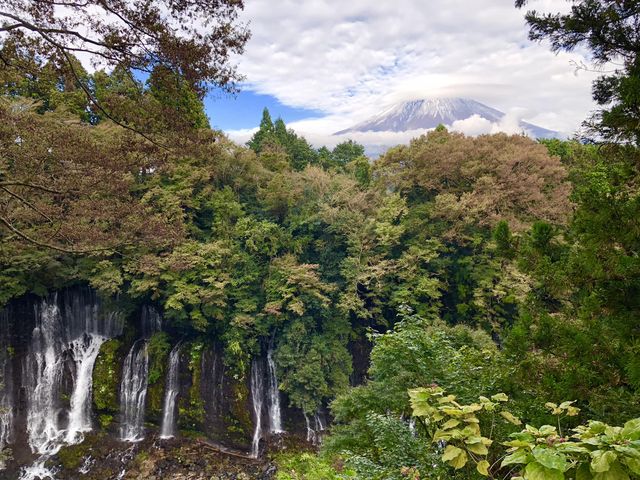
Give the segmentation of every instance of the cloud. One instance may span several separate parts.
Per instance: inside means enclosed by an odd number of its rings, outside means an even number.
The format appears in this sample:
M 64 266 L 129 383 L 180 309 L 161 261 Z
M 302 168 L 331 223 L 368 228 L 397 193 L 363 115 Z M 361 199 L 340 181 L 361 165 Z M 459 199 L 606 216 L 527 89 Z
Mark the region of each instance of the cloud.
M 546 45 L 529 42 L 522 11 L 514 8 L 510 0 L 397 0 L 390 2 L 315 0 L 300 2 L 289 0 L 252 0 L 247 2 L 242 18 L 249 21 L 253 36 L 239 62 L 240 69 L 247 77 L 246 89 L 274 96 L 285 105 L 320 110 L 327 115 L 324 121 L 297 122 L 300 133 L 310 136 L 326 134 L 354 124 L 398 101 L 433 96 L 467 96 L 504 111 L 524 109 L 528 121 L 551 129 L 570 132 L 576 129 L 592 108 L 590 89 L 594 74 L 582 71 L 575 74 L 572 62 L 589 62 L 583 52 L 552 54 Z M 534 7 L 540 11 L 570 7 L 569 3 L 546 0 L 538 0 Z
M 351 132 L 346 134 L 338 135 L 323 132 L 322 124 L 325 120 L 320 121 L 303 121 L 290 124 L 296 132 L 306 131 L 305 137 L 316 148 L 325 146 L 331 149 L 340 143 L 349 140 L 353 140 L 365 146 L 368 155 L 375 157 L 379 156 L 391 147 L 398 145 L 407 144 L 413 139 L 425 134 L 429 131 L 425 129 L 417 129 L 400 132 L 386 131 Z M 499 133 L 516 134 L 530 134 L 521 125 L 520 111 L 516 110 L 506 114 L 500 122 L 492 122 L 475 114 L 463 120 L 454 121 L 452 125 L 445 125 L 449 130 L 459 132 L 471 136 Z M 227 135 L 233 140 L 241 144 L 245 144 L 258 128 L 227 131 Z

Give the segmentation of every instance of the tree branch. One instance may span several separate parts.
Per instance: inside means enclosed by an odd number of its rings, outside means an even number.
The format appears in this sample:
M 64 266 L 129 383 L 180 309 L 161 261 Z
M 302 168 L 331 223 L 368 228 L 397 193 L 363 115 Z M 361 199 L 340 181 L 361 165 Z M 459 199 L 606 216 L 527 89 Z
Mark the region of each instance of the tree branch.
M 30 208 L 47 220 L 51 223 L 55 223 L 50 217 L 40 210 L 34 205 L 23 197 L 16 193 L 10 190 L 5 187 L 0 187 L 0 188 L 6 192 L 11 196 L 17 199 L 25 204 Z
M 26 182 L 14 181 L 4 181 L 0 183 L 0 187 L 15 186 L 22 186 L 26 187 L 40 190 L 45 191 L 50 193 L 62 195 L 64 192 L 57 190 L 52 189 L 41 185 Z
M 106 248 L 92 249 L 80 250 L 70 249 L 39 241 L 32 238 L 15 227 L 4 217 L 0 216 L 0 223 L 4 224 L 8 229 L 19 237 L 28 242 L 38 246 L 48 248 L 57 251 L 70 254 L 76 254 L 95 253 L 101 251 L 113 251 L 113 248 Z

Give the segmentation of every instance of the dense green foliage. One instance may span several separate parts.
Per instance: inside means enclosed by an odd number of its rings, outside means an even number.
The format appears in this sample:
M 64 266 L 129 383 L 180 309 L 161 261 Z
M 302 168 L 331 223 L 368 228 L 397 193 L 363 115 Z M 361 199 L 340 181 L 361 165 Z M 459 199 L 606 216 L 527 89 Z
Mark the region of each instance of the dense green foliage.
M 253 357 L 273 347 L 280 387 L 289 403 L 310 415 L 329 405 L 334 422 L 320 455 L 282 456 L 280 479 L 347 478 L 373 479 L 506 477 L 519 470 L 527 480 L 575 478 L 610 480 L 638 478 L 637 422 L 628 419 L 640 416 L 640 199 L 637 139 L 637 39 L 630 35 L 623 70 L 596 83 L 595 93 L 607 106 L 598 124 L 606 142 L 599 145 L 501 134 L 467 137 L 440 127 L 371 161 L 355 141 L 317 149 L 265 110 L 259 128 L 245 147 L 210 129 L 196 88 L 179 75 L 156 66 L 146 83 L 136 81 L 127 69 L 81 74 L 98 98 L 138 131 L 124 128 L 90 107 L 67 67 L 4 44 L 2 54 L 29 67 L 32 76 L 9 64 L 0 71 L 0 223 L 0 304 L 28 292 L 37 294 L 78 283 L 88 283 L 103 294 L 137 304 L 152 302 L 163 309 L 165 331 L 149 339 L 151 411 L 159 414 L 167 355 L 179 340 L 190 377 L 189 390 L 179 401 L 181 428 L 199 430 L 206 415 L 199 388 L 206 345 L 221 344 L 235 402 L 230 434 L 247 435 L 251 425 L 246 381 Z M 535 39 L 550 37 L 555 49 L 572 48 L 586 41 L 602 61 L 610 58 L 608 38 L 618 42 L 636 2 L 588 1 L 576 1 L 569 17 L 527 15 Z M 94 402 L 105 426 L 117 410 L 116 357 L 123 344 L 118 340 L 104 343 L 96 364 Z M 558 412 L 567 413 L 571 439 L 551 426 Z M 611 29 L 594 34 L 606 15 L 612 16 Z M 520 422 L 542 427 L 521 430 Z

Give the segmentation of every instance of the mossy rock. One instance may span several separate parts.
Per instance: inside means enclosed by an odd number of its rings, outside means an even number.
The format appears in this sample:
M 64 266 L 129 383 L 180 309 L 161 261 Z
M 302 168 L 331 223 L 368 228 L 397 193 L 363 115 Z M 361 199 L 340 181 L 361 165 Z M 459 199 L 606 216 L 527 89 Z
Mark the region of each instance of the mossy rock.
M 119 411 L 118 395 L 121 377 L 122 353 L 122 342 L 117 339 L 112 339 L 103 343 L 95 363 L 93 375 L 93 402 L 97 411 L 106 414 L 113 414 Z M 104 425 L 101 419 L 101 425 Z
M 147 415 L 151 418 L 155 418 L 159 419 L 162 415 L 165 382 L 166 378 L 166 368 L 171 348 L 168 335 L 164 332 L 157 332 L 148 341 L 149 367 L 147 399 Z
M 57 454 L 58 459 L 63 468 L 67 470 L 77 470 L 82 464 L 85 458 L 91 449 L 91 446 L 87 443 L 81 443 L 76 445 L 71 445 L 63 447 Z
M 188 353 L 189 358 L 188 368 L 191 374 L 190 386 L 187 398 L 181 398 L 179 402 L 179 421 L 182 428 L 189 430 L 201 430 L 204 423 L 206 414 L 204 402 L 201 395 L 202 357 L 204 346 L 203 342 L 194 342 L 189 345 Z

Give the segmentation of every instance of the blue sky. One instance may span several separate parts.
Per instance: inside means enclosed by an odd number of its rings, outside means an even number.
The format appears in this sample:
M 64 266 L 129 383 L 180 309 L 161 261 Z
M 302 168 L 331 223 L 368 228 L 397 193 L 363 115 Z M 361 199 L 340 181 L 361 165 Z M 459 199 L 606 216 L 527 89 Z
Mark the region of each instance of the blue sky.
M 273 96 L 264 94 L 259 94 L 247 89 L 242 89 L 238 95 L 234 96 L 215 91 L 210 93 L 205 100 L 205 109 L 213 128 L 227 131 L 231 130 L 250 129 L 258 126 L 261 118 L 263 109 L 268 108 L 273 119 L 280 117 L 288 124 L 302 119 L 317 118 L 324 116 L 322 112 L 312 109 L 298 108 L 284 105 Z

